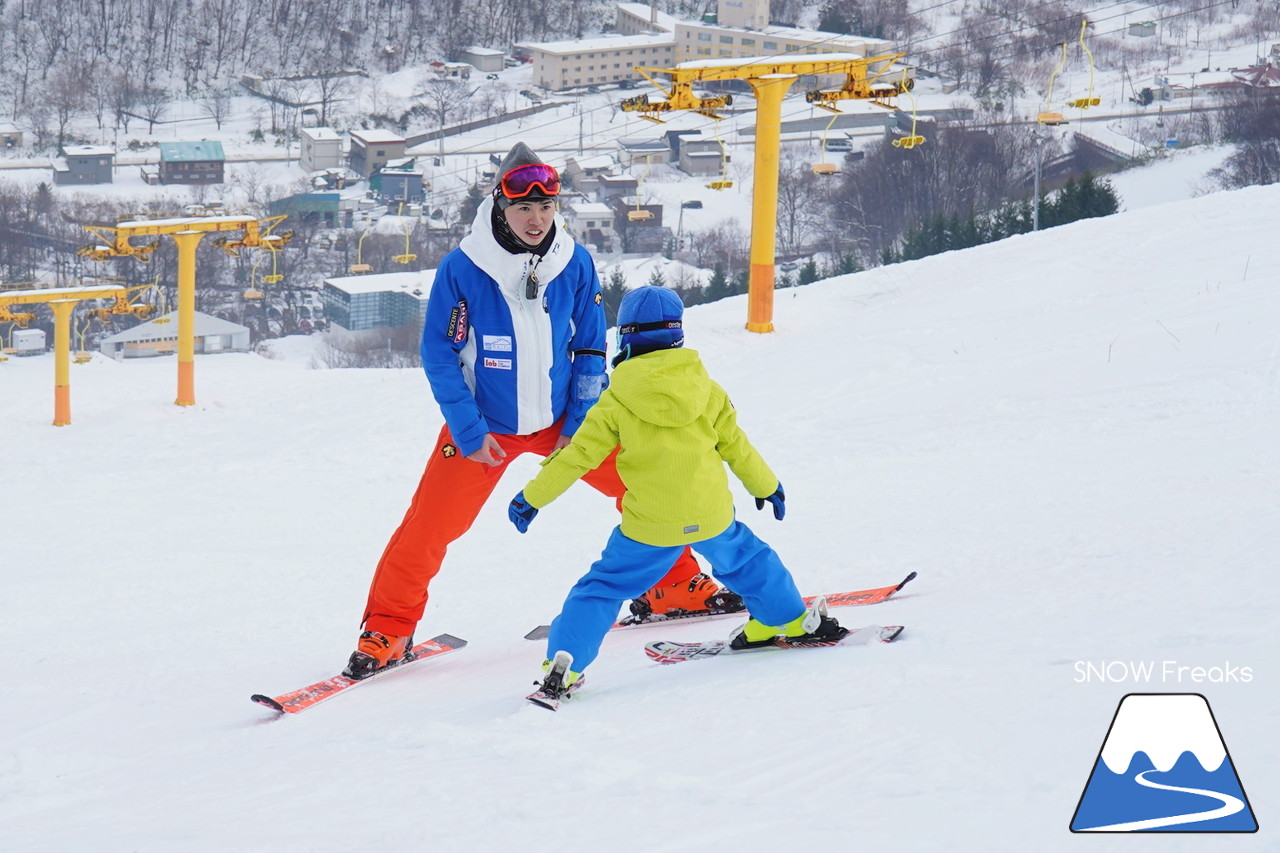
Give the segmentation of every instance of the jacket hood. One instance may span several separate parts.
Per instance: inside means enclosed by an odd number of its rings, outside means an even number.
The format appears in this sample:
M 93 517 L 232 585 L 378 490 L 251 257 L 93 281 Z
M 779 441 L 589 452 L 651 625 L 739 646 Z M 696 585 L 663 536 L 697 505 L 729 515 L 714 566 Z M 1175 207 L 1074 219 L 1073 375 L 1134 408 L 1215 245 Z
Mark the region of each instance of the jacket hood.
M 712 389 L 712 382 L 696 351 L 687 349 L 669 349 L 634 357 L 620 364 L 613 372 L 609 390 L 637 418 L 660 427 L 684 427 L 705 412 Z
M 492 198 L 486 198 L 480 204 L 470 231 L 460 242 L 459 248 L 478 267 L 497 282 L 502 290 L 514 298 L 520 298 L 531 266 L 536 267 L 541 288 L 567 268 L 573 256 L 574 243 L 559 213 L 555 214 L 556 234 L 546 254 L 540 258 L 531 251 L 513 255 L 499 244 L 493 233 L 490 218 L 493 212 L 494 203 Z

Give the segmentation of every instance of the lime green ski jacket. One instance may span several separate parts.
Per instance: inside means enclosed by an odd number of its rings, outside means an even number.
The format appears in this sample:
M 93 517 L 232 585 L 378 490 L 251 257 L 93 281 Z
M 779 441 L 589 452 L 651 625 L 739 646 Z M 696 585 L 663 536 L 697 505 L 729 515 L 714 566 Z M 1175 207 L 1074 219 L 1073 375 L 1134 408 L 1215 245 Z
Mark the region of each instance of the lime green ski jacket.
M 682 545 L 709 539 L 725 531 L 734 519 L 734 506 L 725 469 L 726 463 L 752 496 L 766 497 L 775 491 L 779 481 L 736 423 L 736 412 L 724 390 L 711 379 L 696 352 L 683 348 L 652 352 L 625 360 L 613 371 L 609 386 L 590 409 L 570 444 L 543 461 L 543 470 L 523 488 L 526 501 L 535 508 L 545 507 L 585 473 L 597 467 L 618 446 L 617 469 L 627 491 L 623 498 L 621 530 L 627 537 L 646 544 L 662 546 Z

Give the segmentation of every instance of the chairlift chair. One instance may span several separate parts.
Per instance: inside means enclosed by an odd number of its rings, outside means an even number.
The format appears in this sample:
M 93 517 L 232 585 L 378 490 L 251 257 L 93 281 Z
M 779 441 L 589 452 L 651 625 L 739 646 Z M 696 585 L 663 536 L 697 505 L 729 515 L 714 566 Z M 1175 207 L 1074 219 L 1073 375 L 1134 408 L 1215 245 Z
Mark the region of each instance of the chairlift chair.
M 912 124 L 910 133 L 906 135 L 893 140 L 891 144 L 896 147 L 910 150 L 926 142 L 925 137 L 916 133 L 917 121 L 917 110 L 916 101 L 912 92 L 913 87 L 907 77 L 907 69 L 904 67 L 902 83 L 900 89 L 906 92 L 911 101 L 912 109 Z
M 362 248 L 364 239 L 372 229 L 368 227 L 361 235 L 357 243 L 357 261 L 349 267 L 349 272 L 353 274 L 361 274 L 370 272 L 372 269 L 371 265 L 362 262 Z
M 728 178 L 727 171 L 728 156 L 727 152 L 727 148 L 721 139 L 718 132 L 718 125 L 721 117 L 712 115 L 715 120 L 712 126 L 716 141 L 719 145 L 721 150 L 721 169 L 719 178 L 708 183 L 706 186 L 710 189 L 719 191 L 732 188 L 734 184 L 733 180 Z
M 1079 38 L 1080 45 L 1089 62 L 1089 83 L 1088 96 L 1067 101 L 1069 107 L 1081 109 L 1086 109 L 1100 104 L 1100 97 L 1094 96 L 1094 86 L 1095 68 L 1092 54 L 1087 45 L 1085 38 L 1085 33 L 1089 22 L 1086 17 L 1082 22 Z
M 812 165 L 811 170 L 815 175 L 826 176 L 832 176 L 840 173 L 841 169 L 837 164 L 826 162 L 824 160 Z M 830 128 L 840 114 L 839 110 L 829 107 L 825 107 L 833 110 L 834 114 L 824 129 L 822 137 L 820 149 L 824 157 L 827 150 L 827 137 Z M 820 103 L 819 106 L 825 106 Z

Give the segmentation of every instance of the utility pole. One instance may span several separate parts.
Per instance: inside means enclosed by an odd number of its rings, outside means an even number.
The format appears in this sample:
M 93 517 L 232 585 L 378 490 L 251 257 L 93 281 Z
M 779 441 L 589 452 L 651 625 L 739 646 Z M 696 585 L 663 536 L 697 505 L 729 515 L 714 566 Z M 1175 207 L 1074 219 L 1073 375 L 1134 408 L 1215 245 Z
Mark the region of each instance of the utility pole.
M 1041 178 L 1043 147 L 1046 137 L 1040 129 L 1036 127 L 1033 131 L 1033 142 L 1035 149 L 1035 162 L 1032 219 L 1032 232 L 1038 231 L 1040 222 Z

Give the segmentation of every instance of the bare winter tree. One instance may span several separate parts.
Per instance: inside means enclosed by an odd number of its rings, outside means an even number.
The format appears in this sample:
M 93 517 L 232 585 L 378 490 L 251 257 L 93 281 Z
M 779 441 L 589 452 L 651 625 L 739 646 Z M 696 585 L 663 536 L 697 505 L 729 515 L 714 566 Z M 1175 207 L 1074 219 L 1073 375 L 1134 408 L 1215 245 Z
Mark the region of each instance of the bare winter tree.
M 50 108 L 56 127 L 56 146 L 61 147 L 65 140 L 67 128 L 72 119 L 84 109 L 87 103 L 87 91 L 89 79 L 85 69 L 72 66 L 61 66 L 52 73 L 46 84 L 46 100 Z
M 451 122 L 463 121 L 469 114 L 468 102 L 477 89 L 470 84 L 459 80 L 443 78 L 433 72 L 426 72 L 420 81 L 417 93 L 422 105 L 435 128 L 443 129 Z
M 779 252 L 785 256 L 796 256 L 819 235 L 818 227 L 823 217 L 820 201 L 822 189 L 817 182 L 831 179 L 813 174 L 810 163 L 791 156 L 784 156 L 779 167 L 777 227 L 777 239 Z
M 201 107 L 203 112 L 215 121 L 216 128 L 220 130 L 224 121 L 230 116 L 232 108 L 232 96 L 229 86 L 219 86 L 211 91 L 202 102 Z
M 148 132 L 154 134 L 154 124 L 161 119 L 167 111 L 170 101 L 170 93 L 161 87 L 153 85 L 148 85 L 139 92 L 138 101 L 141 107 L 143 116 L 148 122 Z

